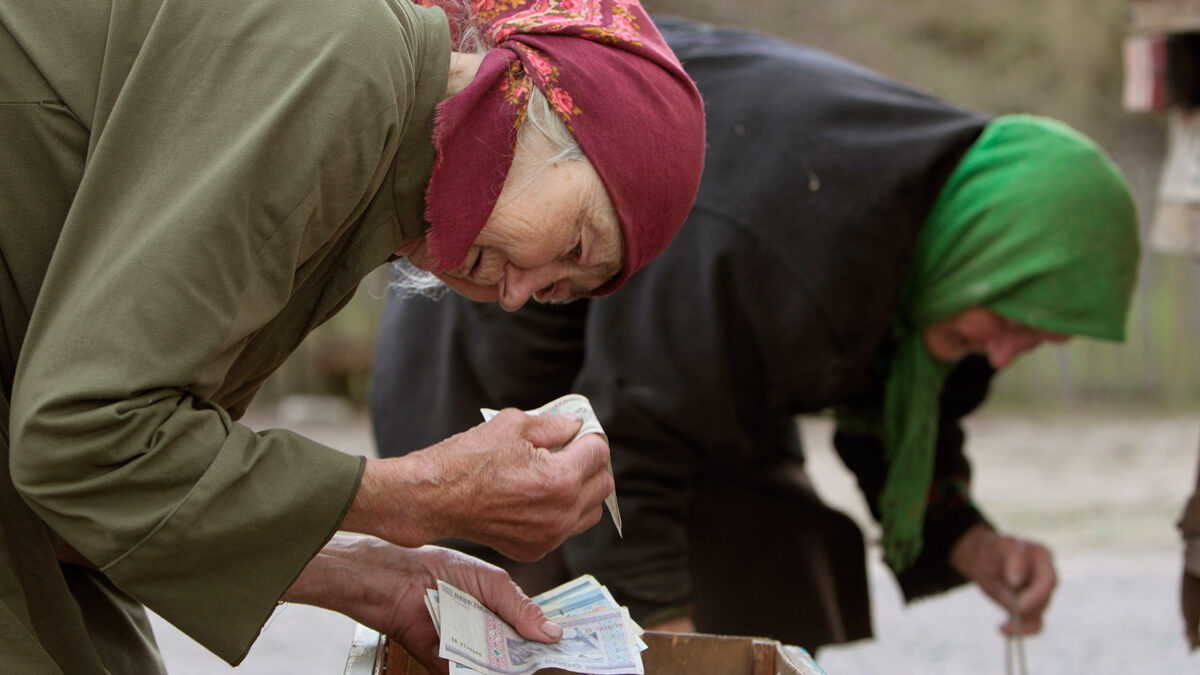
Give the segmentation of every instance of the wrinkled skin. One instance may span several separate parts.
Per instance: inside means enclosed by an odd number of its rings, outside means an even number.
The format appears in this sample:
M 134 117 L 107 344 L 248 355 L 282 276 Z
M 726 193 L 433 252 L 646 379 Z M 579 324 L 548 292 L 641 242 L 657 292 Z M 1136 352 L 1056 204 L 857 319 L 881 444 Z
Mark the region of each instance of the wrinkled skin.
M 561 630 L 547 621 L 541 609 L 521 591 L 503 570 L 472 557 L 444 548 L 429 546 L 413 549 L 396 546 L 374 538 L 337 534 L 307 566 L 285 595 L 283 601 L 313 605 L 340 612 L 402 644 L 430 673 L 448 675 L 448 662 L 438 657 L 438 637 L 424 602 L 425 589 L 437 587 L 437 580 L 442 579 L 477 598 L 515 628 L 523 637 L 549 643 L 561 637 Z
M 368 461 L 360 488 L 341 528 L 373 535 L 403 546 L 419 546 L 445 537 L 460 537 L 483 543 L 516 560 L 531 561 L 539 559 L 570 536 L 593 526 L 601 517 L 603 499 L 615 489 L 612 475 L 607 469 L 609 450 L 605 439 L 591 433 L 555 452 L 550 451 L 568 441 L 582 425 L 575 415 L 529 416 L 515 409 L 506 409 L 486 424 L 482 424 L 421 451 L 402 457 Z

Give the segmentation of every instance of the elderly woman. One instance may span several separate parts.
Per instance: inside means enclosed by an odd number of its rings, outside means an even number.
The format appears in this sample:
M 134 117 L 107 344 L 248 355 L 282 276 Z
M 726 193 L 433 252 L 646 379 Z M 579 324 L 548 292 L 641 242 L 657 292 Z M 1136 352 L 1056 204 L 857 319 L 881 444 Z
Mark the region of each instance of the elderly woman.
M 1021 352 L 1074 335 L 1120 341 L 1139 257 L 1135 213 L 1126 184 L 1099 147 L 1061 123 L 1030 116 L 987 117 L 968 112 L 827 54 L 742 31 L 659 19 L 658 25 L 707 100 L 709 148 L 700 192 L 687 223 L 671 247 L 617 295 L 560 308 L 530 306 L 511 316 L 470 303 L 396 298 L 389 305 L 376 353 L 372 405 L 381 455 L 399 454 L 473 423 L 480 406 L 532 406 L 571 390 L 589 396 L 608 434 L 624 522 L 624 538 L 605 522 L 570 540 L 536 569 L 505 563 L 531 593 L 564 577 L 591 571 L 647 627 L 768 635 L 809 647 L 861 638 L 871 633 L 862 537 L 853 521 L 822 503 L 805 475 L 794 415 L 831 409 L 837 411 L 836 447 L 881 525 L 883 552 L 908 600 L 974 581 L 1008 614 L 1003 631 L 1037 631 L 1056 578 L 1047 548 L 997 531 L 971 500 L 961 418 L 984 400 L 991 377 Z M 392 415 L 399 386 L 442 386 L 435 413 Z M 442 344 L 434 357 L 417 345 Z
M 553 299 L 609 293 L 664 248 L 684 218 L 698 182 L 703 144 L 702 110 L 695 89 L 634 0 L 480 3 L 479 11 L 448 10 L 456 30 L 469 27 L 488 51 L 453 49 L 447 11 L 396 0 L 213 2 L 117 0 L 99 3 L 6 3 L 0 10 L 0 299 L 3 454 L 0 487 L 0 672 L 141 673 L 162 671 L 143 604 L 231 663 L 240 661 L 280 599 L 334 608 L 399 638 L 437 671 L 435 637 L 421 597 L 436 577 L 465 585 L 532 639 L 554 640 L 557 631 L 502 572 L 447 550 L 412 548 L 449 535 L 476 539 L 523 560 L 535 558 L 599 519 L 601 501 L 612 488 L 606 443 L 594 435 L 549 455 L 577 430 L 578 420 L 533 420 L 514 412 L 405 460 L 363 460 L 283 430 L 253 431 L 237 422 L 260 385 L 312 329 L 340 309 L 369 270 L 405 254 L 468 295 L 518 308 L 529 296 Z M 438 392 L 414 388 L 398 407 L 421 407 Z M 374 537 L 329 539 L 340 529 Z

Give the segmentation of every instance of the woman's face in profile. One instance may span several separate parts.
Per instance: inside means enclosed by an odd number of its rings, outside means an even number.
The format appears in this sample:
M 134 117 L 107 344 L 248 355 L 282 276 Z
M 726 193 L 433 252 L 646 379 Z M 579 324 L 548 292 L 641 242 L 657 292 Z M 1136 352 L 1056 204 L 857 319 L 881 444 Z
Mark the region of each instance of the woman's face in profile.
M 587 160 L 567 160 L 547 164 L 539 148 L 519 144 L 509 174 L 491 216 L 459 268 L 437 274 L 438 278 L 458 293 L 476 301 L 497 302 L 507 311 L 516 311 L 531 298 L 548 303 L 566 302 L 585 296 L 614 277 L 622 269 L 622 236 L 617 215 L 599 176 Z M 407 256 L 417 268 L 433 268 L 423 244 Z
M 955 362 L 973 353 L 986 355 L 992 367 L 998 370 L 1007 366 L 1020 354 L 1030 350 L 1047 341 L 1060 343 L 1068 340 L 1069 336 L 1040 330 L 1010 319 L 983 307 L 972 307 L 946 320 L 928 327 L 921 333 L 926 347 L 933 357 L 944 362 Z

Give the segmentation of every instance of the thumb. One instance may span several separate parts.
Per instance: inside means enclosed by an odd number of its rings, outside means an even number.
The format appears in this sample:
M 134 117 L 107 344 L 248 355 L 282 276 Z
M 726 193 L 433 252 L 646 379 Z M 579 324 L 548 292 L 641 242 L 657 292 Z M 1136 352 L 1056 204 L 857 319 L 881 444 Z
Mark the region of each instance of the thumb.
M 563 629 L 557 624 L 547 618 L 541 608 L 531 600 L 526 599 L 519 612 L 519 619 L 511 625 L 524 637 L 543 642 L 556 642 L 563 636 Z
M 486 604 L 499 616 L 525 638 L 542 642 L 554 642 L 561 638 L 563 632 L 561 627 L 547 619 L 542 608 L 520 590 L 515 583 L 509 582 L 496 589 L 504 597 L 490 599 Z
M 529 421 L 526 427 L 526 439 L 537 447 L 552 449 L 557 449 L 567 444 L 581 428 L 582 420 L 578 415 L 571 413 L 529 416 Z
M 556 458 L 569 463 L 585 476 L 591 476 L 605 469 L 609 466 L 611 452 L 606 437 L 599 434 L 587 434 L 566 446 L 562 452 L 557 454 Z

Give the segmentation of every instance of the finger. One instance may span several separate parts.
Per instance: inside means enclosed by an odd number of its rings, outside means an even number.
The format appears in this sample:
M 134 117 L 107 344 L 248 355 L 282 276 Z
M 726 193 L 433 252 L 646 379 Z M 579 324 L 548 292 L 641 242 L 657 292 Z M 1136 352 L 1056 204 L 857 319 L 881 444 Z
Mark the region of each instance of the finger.
M 607 470 L 603 470 L 586 479 L 579 491 L 576 505 L 579 515 L 573 527 L 565 535 L 572 536 L 592 527 L 603 518 L 604 508 L 603 504 L 606 498 L 614 493 L 614 483 L 612 475 Z
M 1031 571 L 1028 581 L 1019 599 L 1018 612 L 1024 617 L 1031 618 L 1035 616 L 1040 617 L 1048 605 L 1057 583 L 1057 577 L 1054 567 L 1052 557 L 1048 550 L 1040 546 L 1030 548 L 1030 558 L 1029 567 Z
M 566 445 L 582 427 L 582 420 L 578 415 L 570 413 L 531 416 L 527 415 L 521 433 L 523 438 L 539 448 L 556 449 Z
M 602 505 L 597 505 L 582 512 L 575 526 L 567 535 L 569 537 L 589 529 L 597 524 L 603 517 L 604 510 Z
M 562 636 L 562 628 L 547 619 L 542 608 L 532 601 L 503 571 L 497 570 L 498 574 L 481 575 L 480 600 L 524 637 L 541 642 L 555 642 Z
M 449 675 L 449 664 L 448 660 L 437 656 L 439 647 L 435 644 L 432 651 L 418 648 L 408 644 L 404 644 L 406 649 L 421 665 L 430 675 Z
M 1005 636 L 1026 635 L 1032 635 L 1040 632 L 1044 626 L 1041 617 L 1035 617 L 1027 619 L 1023 617 L 1020 620 L 1019 626 L 1010 620 L 1004 623 L 1001 627 L 1001 631 Z
M 567 463 L 573 466 L 580 476 L 589 478 L 600 473 L 607 473 L 610 459 L 610 449 L 606 439 L 596 434 L 588 434 L 564 447 L 562 451 L 554 455 L 554 461 Z

